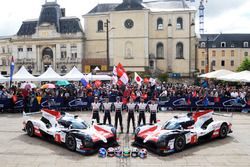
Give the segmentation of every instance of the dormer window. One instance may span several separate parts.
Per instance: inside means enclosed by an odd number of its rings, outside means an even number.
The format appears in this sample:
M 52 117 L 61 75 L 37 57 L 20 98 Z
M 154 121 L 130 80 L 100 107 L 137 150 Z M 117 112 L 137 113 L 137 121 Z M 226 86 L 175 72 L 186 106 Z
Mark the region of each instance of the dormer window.
M 201 42 L 201 47 L 204 48 L 206 47 L 206 43 L 205 42 Z
M 226 42 L 221 42 L 221 47 L 224 48 L 226 47 Z
M 248 48 L 248 42 L 244 42 L 243 45 L 244 48 Z

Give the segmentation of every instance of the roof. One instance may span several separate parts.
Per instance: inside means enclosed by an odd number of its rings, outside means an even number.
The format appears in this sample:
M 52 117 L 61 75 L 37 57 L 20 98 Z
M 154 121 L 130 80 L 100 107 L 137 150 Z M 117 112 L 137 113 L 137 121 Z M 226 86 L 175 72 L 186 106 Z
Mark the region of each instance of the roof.
M 111 11 L 113 11 L 115 7 L 116 7 L 120 4 L 116 3 L 108 3 L 104 4 L 99 4 L 94 7 L 89 13 L 88 11 L 88 14 L 97 13 L 103 13 Z
M 56 32 L 64 34 L 68 33 L 72 33 L 83 32 L 82 27 L 80 21 L 80 19 L 76 17 L 62 17 L 62 14 L 60 6 L 55 2 L 46 2 L 42 7 L 40 14 L 39 19 L 35 19 L 26 21 L 23 22 L 18 32 L 17 33 L 18 36 L 27 36 L 32 35 L 36 33 L 36 28 L 41 25 L 45 23 L 47 24 L 54 25 L 56 28 Z
M 244 42 L 246 42 L 250 43 L 250 34 L 201 34 L 201 38 L 199 39 L 199 43 L 204 42 L 206 42 L 208 38 L 209 43 L 209 47 L 218 48 L 222 47 L 221 46 L 221 43 L 224 42 L 226 43 L 226 48 L 232 48 L 236 47 L 241 48 L 244 46 Z
M 154 0 L 146 2 L 143 3 L 145 7 L 151 10 L 152 11 L 163 11 L 176 10 L 191 9 L 184 0 Z
M 124 2 L 120 4 L 116 7 L 115 6 L 115 11 L 119 11 L 134 10 L 140 10 L 144 9 L 144 7 L 141 3 L 140 1 L 136 0 L 124 0 L 126 1 L 122 1 Z

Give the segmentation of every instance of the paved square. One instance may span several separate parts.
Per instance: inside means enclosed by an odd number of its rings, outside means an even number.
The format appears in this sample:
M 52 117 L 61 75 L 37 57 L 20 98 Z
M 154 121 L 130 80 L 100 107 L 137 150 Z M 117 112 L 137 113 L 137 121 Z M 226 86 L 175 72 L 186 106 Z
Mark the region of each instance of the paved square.
M 114 158 L 98 158 L 97 155 L 85 156 L 77 153 L 71 152 L 62 146 L 37 138 L 29 138 L 22 130 L 22 114 L 0 114 L 0 167 L 47 167 L 51 166 L 66 167 L 78 167 L 82 166 L 87 167 L 116 167 L 135 166 L 142 167 L 140 166 L 157 167 L 170 167 L 175 166 L 182 167 L 187 166 L 208 167 L 213 166 L 220 167 L 224 166 L 231 167 L 250 167 L 250 115 L 235 112 L 232 120 L 233 126 L 233 133 L 226 138 L 221 140 L 216 140 L 189 148 L 180 153 L 176 153 L 168 156 L 162 157 L 150 153 L 146 159 L 134 158 L 121 159 L 113 157 Z M 133 138 L 133 134 L 119 134 L 119 143 L 123 146 L 129 146 Z M 167 112 L 163 113 L 159 113 L 158 116 L 163 122 L 173 116 L 184 112 Z M 77 114 L 85 120 L 90 120 L 91 114 L 92 113 L 84 111 L 85 112 L 76 112 L 73 114 Z M 126 114 L 123 114 L 123 120 L 124 126 L 126 131 Z M 149 118 L 149 115 L 147 115 L 147 122 Z

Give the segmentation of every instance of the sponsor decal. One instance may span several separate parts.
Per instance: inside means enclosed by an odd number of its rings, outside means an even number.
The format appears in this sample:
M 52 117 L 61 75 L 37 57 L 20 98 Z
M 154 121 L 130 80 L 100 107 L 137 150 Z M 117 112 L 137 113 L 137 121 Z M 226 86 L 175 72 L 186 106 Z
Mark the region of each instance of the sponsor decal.
M 245 107 L 246 105 L 247 104 L 242 104 L 240 100 L 236 99 L 232 99 L 228 100 L 224 102 L 223 101 L 223 106 L 226 107 Z
M 15 106 L 14 107 L 15 109 L 19 108 L 23 108 L 24 107 L 24 103 L 23 100 L 19 100 L 15 102 Z
M 62 104 L 60 103 L 56 103 L 54 99 L 49 99 L 51 100 L 47 100 L 41 103 L 41 106 L 44 108 L 50 108 L 52 106 L 59 106 Z
M 87 106 L 88 104 L 88 102 L 83 102 L 81 98 L 76 98 L 78 99 L 75 99 L 69 102 L 68 105 L 71 107 L 77 107 L 80 106 L 78 107 L 83 106 Z

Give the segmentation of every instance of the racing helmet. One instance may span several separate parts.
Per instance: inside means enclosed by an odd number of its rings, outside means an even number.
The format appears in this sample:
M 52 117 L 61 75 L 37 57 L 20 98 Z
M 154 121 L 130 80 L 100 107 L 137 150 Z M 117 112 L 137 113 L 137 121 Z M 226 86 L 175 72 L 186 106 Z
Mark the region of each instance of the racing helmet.
M 98 152 L 98 156 L 102 158 L 105 158 L 107 156 L 107 152 L 105 148 L 100 148 Z
M 139 153 L 139 157 L 143 159 L 147 157 L 147 150 L 144 148 L 140 150 Z
M 120 147 L 116 147 L 118 148 L 115 148 L 115 156 L 119 158 L 122 157 L 122 149 L 121 151 Z
M 132 148 L 131 155 L 131 157 L 135 157 L 134 158 L 138 157 L 139 151 L 137 148 Z
M 107 151 L 107 156 L 110 157 L 114 157 L 115 155 L 115 149 L 113 147 L 109 147 Z
M 124 147 L 123 152 L 123 157 L 130 157 L 131 151 L 129 147 Z

